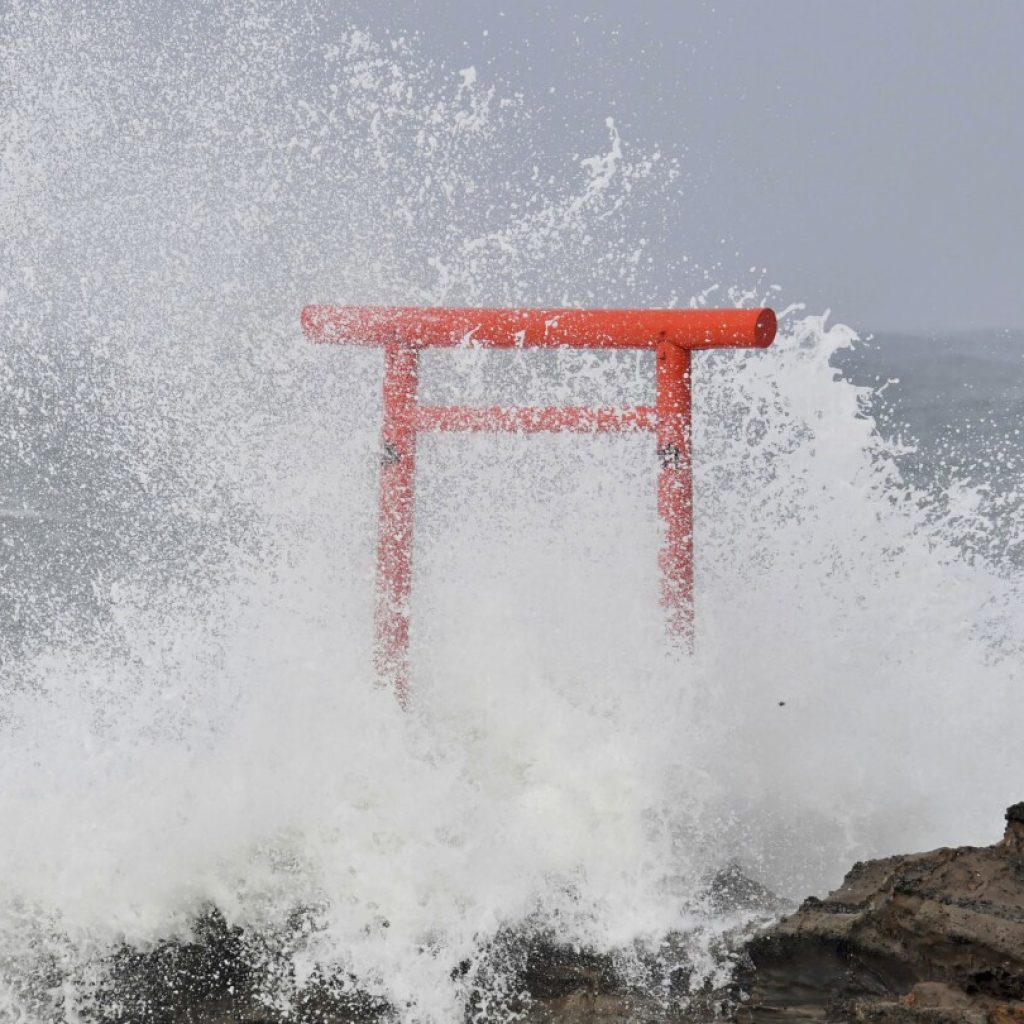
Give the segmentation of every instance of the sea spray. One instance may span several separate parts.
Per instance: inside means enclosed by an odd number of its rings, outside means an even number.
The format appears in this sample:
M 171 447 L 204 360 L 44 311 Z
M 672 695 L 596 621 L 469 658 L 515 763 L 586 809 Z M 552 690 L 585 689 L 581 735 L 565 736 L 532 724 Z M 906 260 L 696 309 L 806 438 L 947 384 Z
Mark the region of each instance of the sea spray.
M 372 584 L 380 367 L 373 352 L 315 349 L 300 338 L 297 313 L 305 302 L 660 305 L 724 299 L 679 252 L 677 291 L 664 289 L 651 210 L 687 199 L 684 170 L 669 154 L 636 154 L 612 123 L 594 124 L 590 151 L 534 152 L 531 101 L 478 74 L 433 65 L 407 40 L 374 38 L 305 7 L 302 17 L 271 4 L 192 12 L 172 24 L 144 13 L 16 3 L 4 17 L 3 305 L 4 674 L 0 684 L 0 1013 L 33 1021 L 97 1012 L 113 951 L 187 937 L 209 907 L 248 934 L 284 944 L 293 972 L 263 994 L 273 1003 L 325 970 L 392 1004 L 408 1019 L 455 1020 L 480 978 L 500 992 L 499 972 L 465 970 L 501 932 L 526 928 L 592 949 L 627 949 L 695 925 L 706 875 L 731 860 L 794 897 L 826 887 L 855 858 L 977 837 L 1013 798 L 1024 756 L 1005 731 L 1021 719 L 1019 581 L 982 558 L 964 559 L 952 523 L 901 472 L 867 410 L 868 395 L 833 370 L 832 356 L 856 342 L 853 330 L 792 309 L 772 351 L 698 356 L 694 366 L 698 653 L 686 660 L 664 649 L 657 595 L 656 463 L 650 437 L 449 437 L 424 441 L 417 521 L 411 714 L 372 680 Z M 651 367 L 642 357 L 468 351 L 427 360 L 424 388 L 470 401 L 634 402 L 649 398 Z M 313 922 L 299 940 L 286 939 L 298 912 Z M 728 298 L 761 303 L 774 294 L 760 287 Z

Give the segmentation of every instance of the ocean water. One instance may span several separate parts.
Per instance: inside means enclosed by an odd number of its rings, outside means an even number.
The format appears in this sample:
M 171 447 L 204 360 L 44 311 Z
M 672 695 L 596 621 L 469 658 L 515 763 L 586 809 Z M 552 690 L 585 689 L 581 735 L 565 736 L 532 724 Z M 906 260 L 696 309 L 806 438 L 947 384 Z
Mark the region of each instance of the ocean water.
M 4 14 L 0 276 L 0 1020 L 88 1019 L 111 950 L 185 937 L 206 907 L 254 933 L 278 934 L 299 907 L 314 908 L 315 924 L 291 952 L 296 976 L 266 999 L 280 1002 L 319 967 L 349 975 L 414 1021 L 459 1020 L 476 976 L 460 972 L 502 929 L 529 928 L 599 950 L 656 942 L 672 929 L 715 930 L 698 898 L 708 874 L 730 861 L 787 897 L 826 890 L 856 858 L 998 837 L 1003 807 L 1020 798 L 1024 754 L 1012 731 L 1023 715 L 1022 335 L 1009 331 L 910 339 L 841 324 L 781 293 L 761 271 L 731 283 L 676 250 L 670 289 L 654 210 L 687 199 L 685 165 L 667 153 L 635 151 L 611 122 L 597 126 L 589 151 L 533 152 L 529 102 L 469 70 L 436 66 L 409 40 L 383 39 L 272 5 L 185 14 L 173 26 L 136 12 L 15 3 Z M 521 305 L 775 304 L 782 315 L 779 341 L 767 352 L 703 354 L 694 365 L 698 649 L 691 659 L 665 649 L 657 600 L 654 443 L 648 437 L 456 437 L 424 439 L 418 492 L 411 713 L 375 686 L 370 666 L 380 354 L 304 343 L 297 313 L 307 301 Z M 425 393 L 440 400 L 629 403 L 650 397 L 651 365 L 642 357 L 466 351 L 426 359 Z

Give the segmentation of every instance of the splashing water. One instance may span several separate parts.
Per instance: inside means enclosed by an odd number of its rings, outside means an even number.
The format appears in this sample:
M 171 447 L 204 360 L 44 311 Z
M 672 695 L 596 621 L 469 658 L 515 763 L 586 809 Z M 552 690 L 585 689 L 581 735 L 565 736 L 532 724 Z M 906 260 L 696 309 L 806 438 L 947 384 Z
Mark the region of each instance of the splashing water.
M 654 208 L 678 200 L 685 179 L 670 156 L 634 154 L 611 123 L 595 126 L 593 157 L 535 149 L 531 106 L 475 73 L 434 66 L 405 39 L 375 39 L 318 13 L 251 4 L 231 15 L 204 8 L 171 23 L 149 14 L 18 2 L 4 15 L 2 221 L 2 678 L 0 684 L 0 1015 L 35 1021 L 86 999 L 90 967 L 122 941 L 141 947 L 182 935 L 211 903 L 231 922 L 272 933 L 299 907 L 317 907 L 318 926 L 293 953 L 300 979 L 322 964 L 351 974 L 416 1020 L 454 1020 L 468 992 L 453 970 L 501 930 L 527 922 L 566 941 L 609 950 L 688 926 L 701 879 L 730 859 L 788 895 L 831 884 L 852 859 L 948 842 L 983 840 L 1016 790 L 1024 759 L 1006 724 L 1022 721 L 1020 577 L 960 552 L 955 514 L 904 482 L 857 389 L 829 364 L 856 336 L 822 317 L 788 318 L 771 352 L 704 354 L 695 367 L 699 653 L 681 662 L 663 650 L 657 596 L 654 456 L 649 437 L 468 437 L 424 439 L 417 519 L 412 715 L 373 685 L 370 658 L 379 366 L 374 352 L 307 348 L 296 320 L 303 303 L 666 305 L 706 299 L 713 274 L 678 256 L 678 293 L 664 291 Z M 649 399 L 652 367 L 640 356 L 468 352 L 427 357 L 425 390 L 438 400 L 633 402 Z M 760 286 L 728 293 L 731 301 L 764 302 Z

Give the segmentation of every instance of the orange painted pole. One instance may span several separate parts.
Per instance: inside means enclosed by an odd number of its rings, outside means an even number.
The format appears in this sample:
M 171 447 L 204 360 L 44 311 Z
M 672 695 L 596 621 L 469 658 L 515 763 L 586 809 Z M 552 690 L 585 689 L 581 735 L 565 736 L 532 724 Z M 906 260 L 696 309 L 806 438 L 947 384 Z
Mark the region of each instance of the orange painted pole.
M 418 384 L 418 351 L 400 343 L 385 345 L 385 360 L 378 527 L 376 594 L 376 664 L 379 681 L 392 686 L 403 709 L 408 701 L 409 603 L 411 593 L 416 431 L 414 419 Z
M 690 352 L 665 341 L 656 349 L 656 367 L 657 451 L 659 462 L 657 501 L 664 532 L 659 561 L 661 572 L 661 602 L 665 610 L 670 641 L 687 651 L 692 651 L 694 636 L 694 611 L 692 473 Z
M 582 433 L 648 431 L 653 430 L 657 421 L 654 407 L 644 406 L 622 409 L 608 408 L 554 407 L 539 408 L 499 407 L 447 407 L 421 406 L 415 411 L 416 426 L 419 431 L 468 432 L 499 431 L 518 433 L 571 432 Z
M 378 347 L 399 340 L 414 347 L 452 347 L 475 342 L 489 348 L 545 347 L 654 349 L 664 341 L 686 349 L 768 347 L 775 336 L 776 318 L 772 309 L 597 309 L 497 309 L 475 308 L 360 307 L 314 305 L 303 308 L 301 322 L 306 335 L 316 342 Z

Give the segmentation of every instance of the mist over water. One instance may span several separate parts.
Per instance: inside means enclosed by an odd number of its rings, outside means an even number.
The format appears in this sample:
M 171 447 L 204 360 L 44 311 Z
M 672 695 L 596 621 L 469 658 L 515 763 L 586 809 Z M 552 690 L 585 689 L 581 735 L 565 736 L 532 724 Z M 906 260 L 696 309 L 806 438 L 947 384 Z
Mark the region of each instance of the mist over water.
M 197 913 L 214 904 L 231 923 L 275 935 L 301 905 L 317 922 L 293 952 L 300 982 L 319 964 L 350 974 L 418 1020 L 456 1020 L 474 976 L 452 974 L 503 928 L 525 926 L 607 950 L 707 923 L 695 900 L 707 875 L 732 859 L 777 891 L 796 897 L 830 886 L 854 859 L 948 843 L 992 841 L 1003 807 L 1018 798 L 1024 755 L 1010 728 L 1023 719 L 1019 440 L 994 441 L 992 475 L 907 466 L 907 455 L 876 422 L 880 398 L 832 365 L 858 351 L 854 330 L 791 308 L 773 350 L 698 355 L 694 366 L 699 650 L 688 660 L 665 649 L 658 603 L 654 441 L 641 437 L 426 437 L 419 451 L 411 715 L 373 685 L 371 650 L 380 372 L 379 352 L 307 346 L 297 326 L 304 303 L 575 305 L 785 304 L 757 275 L 729 286 L 659 235 L 659 204 L 690 202 L 685 166 L 669 154 L 635 152 L 611 122 L 594 125 L 591 151 L 536 152 L 531 102 L 470 70 L 436 66 L 410 40 L 373 38 L 309 8 L 247 5 L 239 13 L 191 12 L 173 21 L 123 9 L 16 2 L 3 17 L 0 357 L 0 652 L 0 1019 L 37 1021 L 87 1008 L 108 951 L 187 935 Z M 424 395 L 437 401 L 625 404 L 649 400 L 653 368 L 643 357 L 465 351 L 426 357 Z M 663 287 L 667 251 L 674 251 L 675 291 Z

